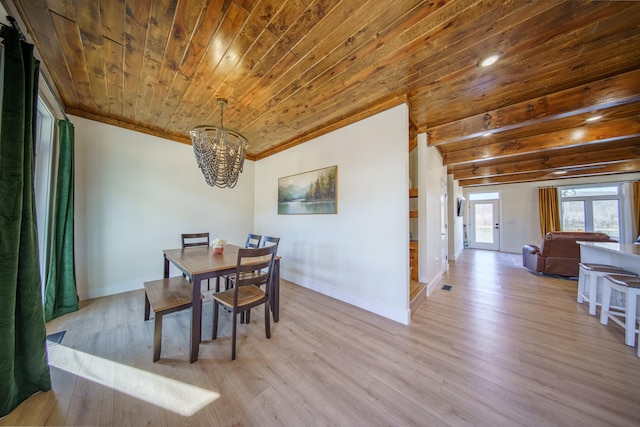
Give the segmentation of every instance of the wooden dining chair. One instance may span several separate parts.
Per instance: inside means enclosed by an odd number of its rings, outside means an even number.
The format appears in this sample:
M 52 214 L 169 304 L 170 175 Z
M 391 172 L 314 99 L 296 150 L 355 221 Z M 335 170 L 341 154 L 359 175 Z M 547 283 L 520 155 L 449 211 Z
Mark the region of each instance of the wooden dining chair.
M 210 242 L 210 234 L 207 232 L 200 233 L 185 233 L 181 234 L 182 248 L 194 247 L 201 246 L 209 246 Z M 210 281 L 211 280 L 207 279 L 207 290 L 210 290 Z M 217 287 L 219 290 L 219 279 L 218 277 Z M 183 278 L 187 276 L 183 274 Z
M 261 247 L 267 247 L 275 245 L 278 246 L 280 238 L 277 237 L 265 236 L 262 239 Z M 250 323 L 250 310 L 246 310 L 246 312 L 242 315 L 241 316 L 241 323 Z M 276 250 L 276 256 L 277 254 L 277 248 Z
M 263 236 L 259 235 L 249 233 L 245 244 L 245 248 L 258 248 L 260 244 L 260 241 L 262 237 Z
M 184 233 L 181 235 L 182 241 L 182 247 L 184 248 L 188 247 L 201 246 L 207 246 L 210 244 L 209 237 L 210 236 L 208 232 L 203 233 Z
M 274 245 L 278 245 L 279 243 L 280 238 L 277 237 L 265 236 L 262 238 L 262 242 L 261 247 L 265 247 Z
M 236 271 L 233 275 L 234 288 L 212 294 L 214 305 L 212 337 L 214 341 L 217 337 L 219 310 L 221 306 L 231 311 L 232 319 L 232 360 L 236 359 L 237 318 L 239 314 L 259 305 L 264 305 L 265 319 L 265 331 L 267 339 L 271 337 L 269 300 L 270 286 L 277 245 L 255 249 L 239 249 L 238 254 Z M 264 291 L 260 285 L 265 285 Z
M 254 248 L 254 249 L 259 247 L 262 236 L 260 235 L 249 233 L 246 240 L 245 248 Z M 225 289 L 230 289 L 232 285 L 230 278 L 230 276 L 224 276 L 225 284 Z M 216 293 L 219 289 L 219 281 L 216 284 Z

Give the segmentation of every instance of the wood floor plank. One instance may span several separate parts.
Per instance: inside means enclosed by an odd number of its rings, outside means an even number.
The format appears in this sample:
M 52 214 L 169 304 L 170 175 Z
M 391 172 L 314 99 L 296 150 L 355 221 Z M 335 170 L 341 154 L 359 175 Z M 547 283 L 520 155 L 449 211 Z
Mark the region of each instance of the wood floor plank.
M 625 345 L 623 330 L 615 324 L 601 326 L 597 317 L 588 315 L 588 306 L 576 302 L 577 281 L 534 275 L 520 266 L 517 255 L 466 249 L 442 279 L 452 290 L 436 289 L 412 314 L 412 325 L 406 326 L 282 280 L 280 322 L 272 324 L 272 339 L 265 338 L 263 308 L 252 309 L 251 324 L 238 324 L 237 359 L 231 362 L 231 315 L 221 312 L 219 338 L 211 341 L 212 298 L 205 292 L 200 360 L 193 364 L 188 363 L 190 309 L 164 316 L 161 360 L 152 363 L 153 320 L 143 321 L 143 290 L 81 302 L 81 309 L 46 324 L 48 333 L 67 331 L 61 343 L 49 348 L 53 391 L 34 395 L 0 421 L 0 425 L 232 426 L 419 425 L 528 426 L 587 425 L 640 426 L 640 361 L 634 349 Z M 86 356 L 94 358 L 87 374 L 71 373 L 57 367 Z M 193 413 L 184 415 L 191 402 L 217 392 Z M 107 377 L 106 384 L 99 384 L 96 379 L 101 372 Z M 195 391 L 184 391 L 180 385 L 193 386 Z

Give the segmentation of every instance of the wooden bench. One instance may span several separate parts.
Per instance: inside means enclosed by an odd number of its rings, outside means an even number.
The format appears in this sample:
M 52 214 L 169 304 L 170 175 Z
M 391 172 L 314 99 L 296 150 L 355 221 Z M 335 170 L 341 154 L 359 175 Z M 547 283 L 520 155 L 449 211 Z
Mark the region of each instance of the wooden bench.
M 153 361 L 155 362 L 160 359 L 162 332 L 162 316 L 188 308 L 192 306 L 192 284 L 184 277 L 180 276 L 178 277 L 166 278 L 158 280 L 150 281 L 144 283 L 145 293 L 145 312 L 144 319 L 149 320 L 151 310 L 153 310 L 155 319 L 154 328 L 154 350 Z M 203 297 L 201 294 L 200 304 Z

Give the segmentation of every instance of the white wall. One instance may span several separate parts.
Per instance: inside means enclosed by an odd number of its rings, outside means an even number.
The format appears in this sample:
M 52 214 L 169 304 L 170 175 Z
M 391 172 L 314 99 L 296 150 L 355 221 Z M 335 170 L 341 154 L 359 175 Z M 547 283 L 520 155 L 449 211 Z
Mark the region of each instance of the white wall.
M 454 179 L 452 174 L 447 176 L 447 185 L 449 197 L 449 246 L 448 250 L 449 256 L 449 260 L 455 260 L 461 254 L 464 249 L 464 220 L 462 216 L 457 216 L 457 202 L 459 197 L 464 197 L 462 188 L 459 185 L 459 181 Z
M 428 147 L 426 134 L 418 134 L 418 165 L 419 195 L 418 199 L 419 209 L 419 281 L 427 284 L 427 296 L 430 295 L 446 270 L 448 266 L 442 254 L 446 255 L 448 248 L 448 244 L 442 242 L 442 207 L 441 198 L 443 181 L 446 186 L 446 169 L 443 165 L 442 158 L 438 150 L 434 147 Z
M 563 186 L 592 183 L 633 181 L 640 179 L 640 174 L 625 174 L 586 178 L 566 179 L 549 181 L 498 185 L 464 188 L 465 197 L 470 192 L 500 191 L 500 213 L 501 221 L 500 250 L 504 252 L 521 253 L 523 244 L 539 244 L 542 239 L 539 222 L 538 193 L 538 188 L 544 186 Z M 631 239 L 631 230 L 627 226 L 627 240 Z M 622 209 L 630 209 L 627 202 Z
M 181 247 L 180 233 L 210 231 L 211 238 L 222 237 L 233 243 L 244 244 L 247 233 L 253 230 L 254 162 L 246 161 L 243 170 L 235 189 L 209 188 L 197 166 L 191 146 L 76 117 L 70 117 L 75 126 L 75 244 L 78 293 L 82 300 L 142 288 L 144 281 L 157 279 L 163 277 L 163 262 L 162 249 Z M 173 268 L 171 274 L 179 274 Z
M 401 105 L 257 162 L 255 168 L 255 213 L 254 228 L 258 234 L 280 236 L 281 274 L 284 279 L 403 323 L 409 323 L 409 281 L 408 156 L 408 106 Z M 334 165 L 338 165 L 338 213 L 334 215 L 277 215 L 277 190 L 278 178 Z

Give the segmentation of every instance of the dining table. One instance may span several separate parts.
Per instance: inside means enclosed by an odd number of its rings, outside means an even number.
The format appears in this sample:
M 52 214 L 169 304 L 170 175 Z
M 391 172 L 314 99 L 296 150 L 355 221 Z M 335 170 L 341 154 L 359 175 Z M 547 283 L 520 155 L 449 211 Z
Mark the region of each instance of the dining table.
M 202 312 L 201 295 L 201 281 L 214 278 L 218 281 L 221 276 L 233 275 L 236 271 L 239 246 L 227 244 L 222 253 L 214 253 L 214 248 L 207 246 L 201 246 L 163 250 L 164 258 L 164 277 L 168 279 L 170 272 L 170 265 L 172 264 L 188 277 L 193 285 L 190 336 L 190 350 L 189 359 L 192 364 L 198 360 L 199 347 L 201 340 Z M 279 322 L 279 292 L 280 270 L 280 257 L 276 256 L 271 277 L 269 296 L 269 304 L 274 322 Z

